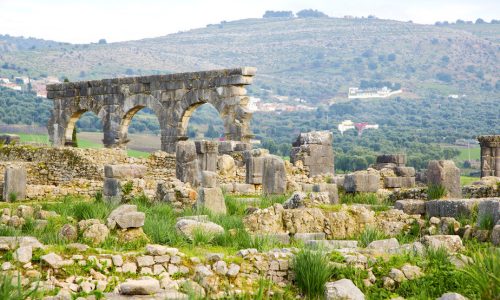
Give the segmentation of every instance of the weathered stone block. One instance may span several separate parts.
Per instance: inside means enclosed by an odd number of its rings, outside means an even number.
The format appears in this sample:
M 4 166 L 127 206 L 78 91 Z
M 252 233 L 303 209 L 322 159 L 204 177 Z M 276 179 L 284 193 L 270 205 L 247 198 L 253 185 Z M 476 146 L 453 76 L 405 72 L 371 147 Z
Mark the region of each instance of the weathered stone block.
M 479 227 L 481 223 L 486 219 L 490 219 L 492 220 L 487 220 L 492 222 L 492 224 L 497 224 L 498 221 L 499 223 L 500 217 L 500 198 L 495 198 L 491 199 L 485 199 L 481 201 L 479 201 L 478 208 L 478 213 L 477 224 Z
M 202 187 L 211 188 L 215 188 L 217 185 L 217 174 L 214 172 L 206 171 L 202 171 Z
M 385 177 L 384 180 L 384 186 L 387 188 L 410 188 L 415 186 L 415 177 Z
M 325 240 L 326 235 L 322 232 L 317 232 L 315 233 L 296 233 L 293 235 L 294 239 L 304 241 L 302 242 L 307 242 L 313 240 Z
M 235 142 L 233 141 L 220 141 L 218 147 L 218 152 L 221 154 L 229 154 L 233 152 L 234 152 Z
M 377 156 L 376 161 L 376 163 L 380 164 L 389 163 L 395 164 L 398 166 L 404 166 L 406 163 L 406 155 L 404 154 L 393 154 L 389 155 L 383 154 L 385 155 L 381 155 Z
M 471 216 L 475 206 L 479 203 L 480 199 L 452 199 L 448 200 L 436 200 L 426 201 L 425 204 L 426 215 L 429 217 L 452 217 L 456 218 L 461 217 L 467 217 Z
M 204 141 L 195 141 L 195 144 L 198 161 L 200 165 L 200 170 L 204 171 L 204 170 L 213 172 L 217 172 L 218 149 L 218 142 L 214 141 L 208 141 L 202 140 Z
M 379 189 L 380 175 L 376 174 L 373 174 L 358 172 L 355 173 L 347 174 L 344 180 L 344 187 L 345 191 L 350 192 L 375 192 Z
M 116 204 L 121 202 L 122 196 L 122 190 L 121 185 L 119 180 L 114 178 L 105 178 L 104 180 L 103 193 L 104 200 L 110 203 L 114 203 Z
M 20 138 L 18 135 L 10 134 L 4 134 L 0 135 L 0 144 L 8 145 L 11 144 L 17 144 L 20 142 Z
M 406 214 L 412 215 L 417 214 L 425 214 L 425 201 L 423 200 L 417 200 L 409 199 L 407 200 L 399 200 L 395 202 L 394 208 L 397 209 L 401 210 Z
M 124 179 L 143 178 L 147 171 L 147 167 L 143 165 L 131 164 L 120 164 L 118 165 L 105 165 L 104 167 L 105 177 L 108 178 Z
M 457 198 L 461 197 L 460 173 L 460 169 L 456 167 L 453 161 L 449 160 L 433 160 L 429 162 L 426 176 L 428 184 L 440 185 L 444 187 L 447 191 L 447 195 L 452 198 Z
M 263 169 L 263 175 L 262 186 L 264 195 L 273 194 L 282 194 L 286 193 L 286 174 L 284 161 L 280 157 L 273 155 L 269 155 L 264 158 Z
M 22 200 L 26 198 L 26 188 L 27 180 L 26 169 L 22 166 L 10 166 L 5 169 L 4 177 L 3 196 L 4 201 L 18 200 Z
M 354 300 L 363 300 L 366 298 L 362 292 L 351 280 L 347 279 L 342 279 L 340 280 L 326 283 L 325 288 L 325 295 L 324 299 L 329 300 L 343 299 Z
M 416 173 L 415 169 L 413 167 L 409 167 L 399 166 L 394 169 L 397 176 L 406 177 L 415 177 Z
M 329 183 L 320 183 L 322 184 L 317 184 L 313 186 L 313 192 L 327 192 L 329 197 L 330 204 L 338 204 L 339 200 L 338 189 L 337 184 Z
M 253 194 L 257 191 L 255 189 L 255 185 L 251 184 L 239 183 L 234 183 L 233 185 L 233 189 L 235 193 L 242 194 Z
M 333 143 L 333 134 L 329 131 L 313 131 L 315 132 L 301 133 L 295 142 L 294 141 L 290 157 L 291 164 L 296 164 L 300 161 L 304 167 L 308 172 L 309 178 L 317 175 L 334 174 L 334 159 L 332 141 Z
M 193 187 L 199 185 L 200 181 L 200 168 L 199 163 L 197 159 L 196 147 L 194 142 L 188 141 L 182 141 L 177 143 L 176 152 L 176 178 L 185 183 L 190 183 Z
M 262 184 L 263 171 L 264 163 L 264 157 L 251 157 L 246 160 L 246 183 L 249 184 Z
M 199 208 L 203 207 L 216 214 L 225 214 L 227 212 L 223 194 L 221 188 L 215 187 L 207 188 L 203 187 L 198 190 L 198 194 L 197 205 Z

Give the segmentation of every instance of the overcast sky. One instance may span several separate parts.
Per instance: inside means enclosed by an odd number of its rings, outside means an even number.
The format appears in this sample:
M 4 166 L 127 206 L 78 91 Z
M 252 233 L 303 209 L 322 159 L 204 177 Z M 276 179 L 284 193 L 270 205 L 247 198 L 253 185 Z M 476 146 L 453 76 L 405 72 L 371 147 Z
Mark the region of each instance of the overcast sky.
M 165 0 L 143 0 L 139 1 L 125 0 L 0 0 L 0 33 L 16 36 L 34 37 L 66 42 L 79 43 L 97 42 L 100 38 L 104 38 L 109 42 L 132 40 L 150 37 L 154 37 L 205 26 L 207 24 L 240 19 L 260 17 L 267 10 L 291 10 L 295 12 L 307 8 L 317 9 L 335 17 L 347 15 L 361 16 L 374 15 L 380 18 L 406 21 L 411 20 L 417 23 L 432 24 L 436 21 L 446 20 L 453 21 L 457 19 L 474 20 L 480 17 L 488 21 L 492 19 L 500 19 L 500 0 L 203 0 L 183 0 L 179 1 Z

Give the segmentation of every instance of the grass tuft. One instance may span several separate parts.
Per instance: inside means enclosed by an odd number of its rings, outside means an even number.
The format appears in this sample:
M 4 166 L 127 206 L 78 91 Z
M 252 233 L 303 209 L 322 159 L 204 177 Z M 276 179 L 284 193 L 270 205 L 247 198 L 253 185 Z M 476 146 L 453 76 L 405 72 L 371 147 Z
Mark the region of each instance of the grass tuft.
M 361 247 L 365 247 L 373 241 L 377 240 L 386 239 L 387 237 L 388 236 L 378 229 L 373 227 L 366 227 L 360 235 L 358 239 Z
M 427 199 L 429 200 L 440 199 L 446 196 L 447 194 L 447 192 L 445 188 L 441 185 L 436 185 L 432 184 L 427 187 Z
M 310 299 L 320 299 L 323 295 L 325 283 L 328 281 L 332 274 L 333 269 L 329 264 L 329 260 L 327 255 L 320 251 L 305 250 L 301 250 L 294 258 L 292 263 L 296 276 L 295 280 L 297 285 L 302 292 L 304 294 Z

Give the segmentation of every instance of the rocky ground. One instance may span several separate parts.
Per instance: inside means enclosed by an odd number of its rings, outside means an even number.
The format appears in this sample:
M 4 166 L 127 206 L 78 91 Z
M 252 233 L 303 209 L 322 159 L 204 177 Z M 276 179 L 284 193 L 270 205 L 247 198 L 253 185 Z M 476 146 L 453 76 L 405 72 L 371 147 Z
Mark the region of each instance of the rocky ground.
M 156 203 L 144 196 L 133 197 L 128 204 L 116 205 L 107 204 L 100 199 L 83 199 L 67 197 L 48 202 L 24 203 L 3 203 L 0 232 L 2 280 L 1 299 L 8 299 L 7 291 L 22 290 L 20 298 L 69 299 L 193 299 L 205 298 L 256 299 L 291 299 L 299 297 L 335 299 L 386 299 L 390 298 L 493 299 L 499 295 L 500 252 L 498 247 L 500 226 L 486 222 L 478 223 L 477 214 L 462 218 L 442 217 L 426 217 L 417 213 L 408 214 L 387 204 L 366 204 L 375 194 L 348 195 L 341 192 L 339 204 L 326 204 L 320 198 L 328 195 L 312 192 L 276 197 L 225 196 L 227 215 L 212 214 L 205 210 L 175 210 L 167 203 Z

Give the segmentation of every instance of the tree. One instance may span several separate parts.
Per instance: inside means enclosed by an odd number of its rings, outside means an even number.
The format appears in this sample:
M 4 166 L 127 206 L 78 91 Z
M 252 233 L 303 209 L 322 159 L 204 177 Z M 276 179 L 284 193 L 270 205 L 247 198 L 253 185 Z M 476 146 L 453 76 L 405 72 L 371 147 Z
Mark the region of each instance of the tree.
M 329 16 L 320 11 L 311 9 L 305 9 L 298 12 L 297 13 L 297 17 L 302 18 L 322 18 L 327 17 Z
M 263 18 L 293 18 L 294 16 L 293 12 L 291 11 L 273 11 L 267 10 L 263 16 Z
M 107 44 L 107 43 L 106 39 L 100 39 L 98 42 L 98 44 Z
M 442 72 L 441 72 L 436 75 L 436 77 L 437 79 L 444 82 L 449 83 L 452 81 L 452 76 L 450 74 Z
M 387 58 L 388 61 L 395 61 L 396 59 L 396 54 L 392 53 L 388 55 Z
M 465 24 L 465 21 L 460 19 L 457 19 L 456 22 L 456 24 Z
M 475 24 L 485 24 L 486 23 L 482 18 L 478 18 L 475 22 Z

